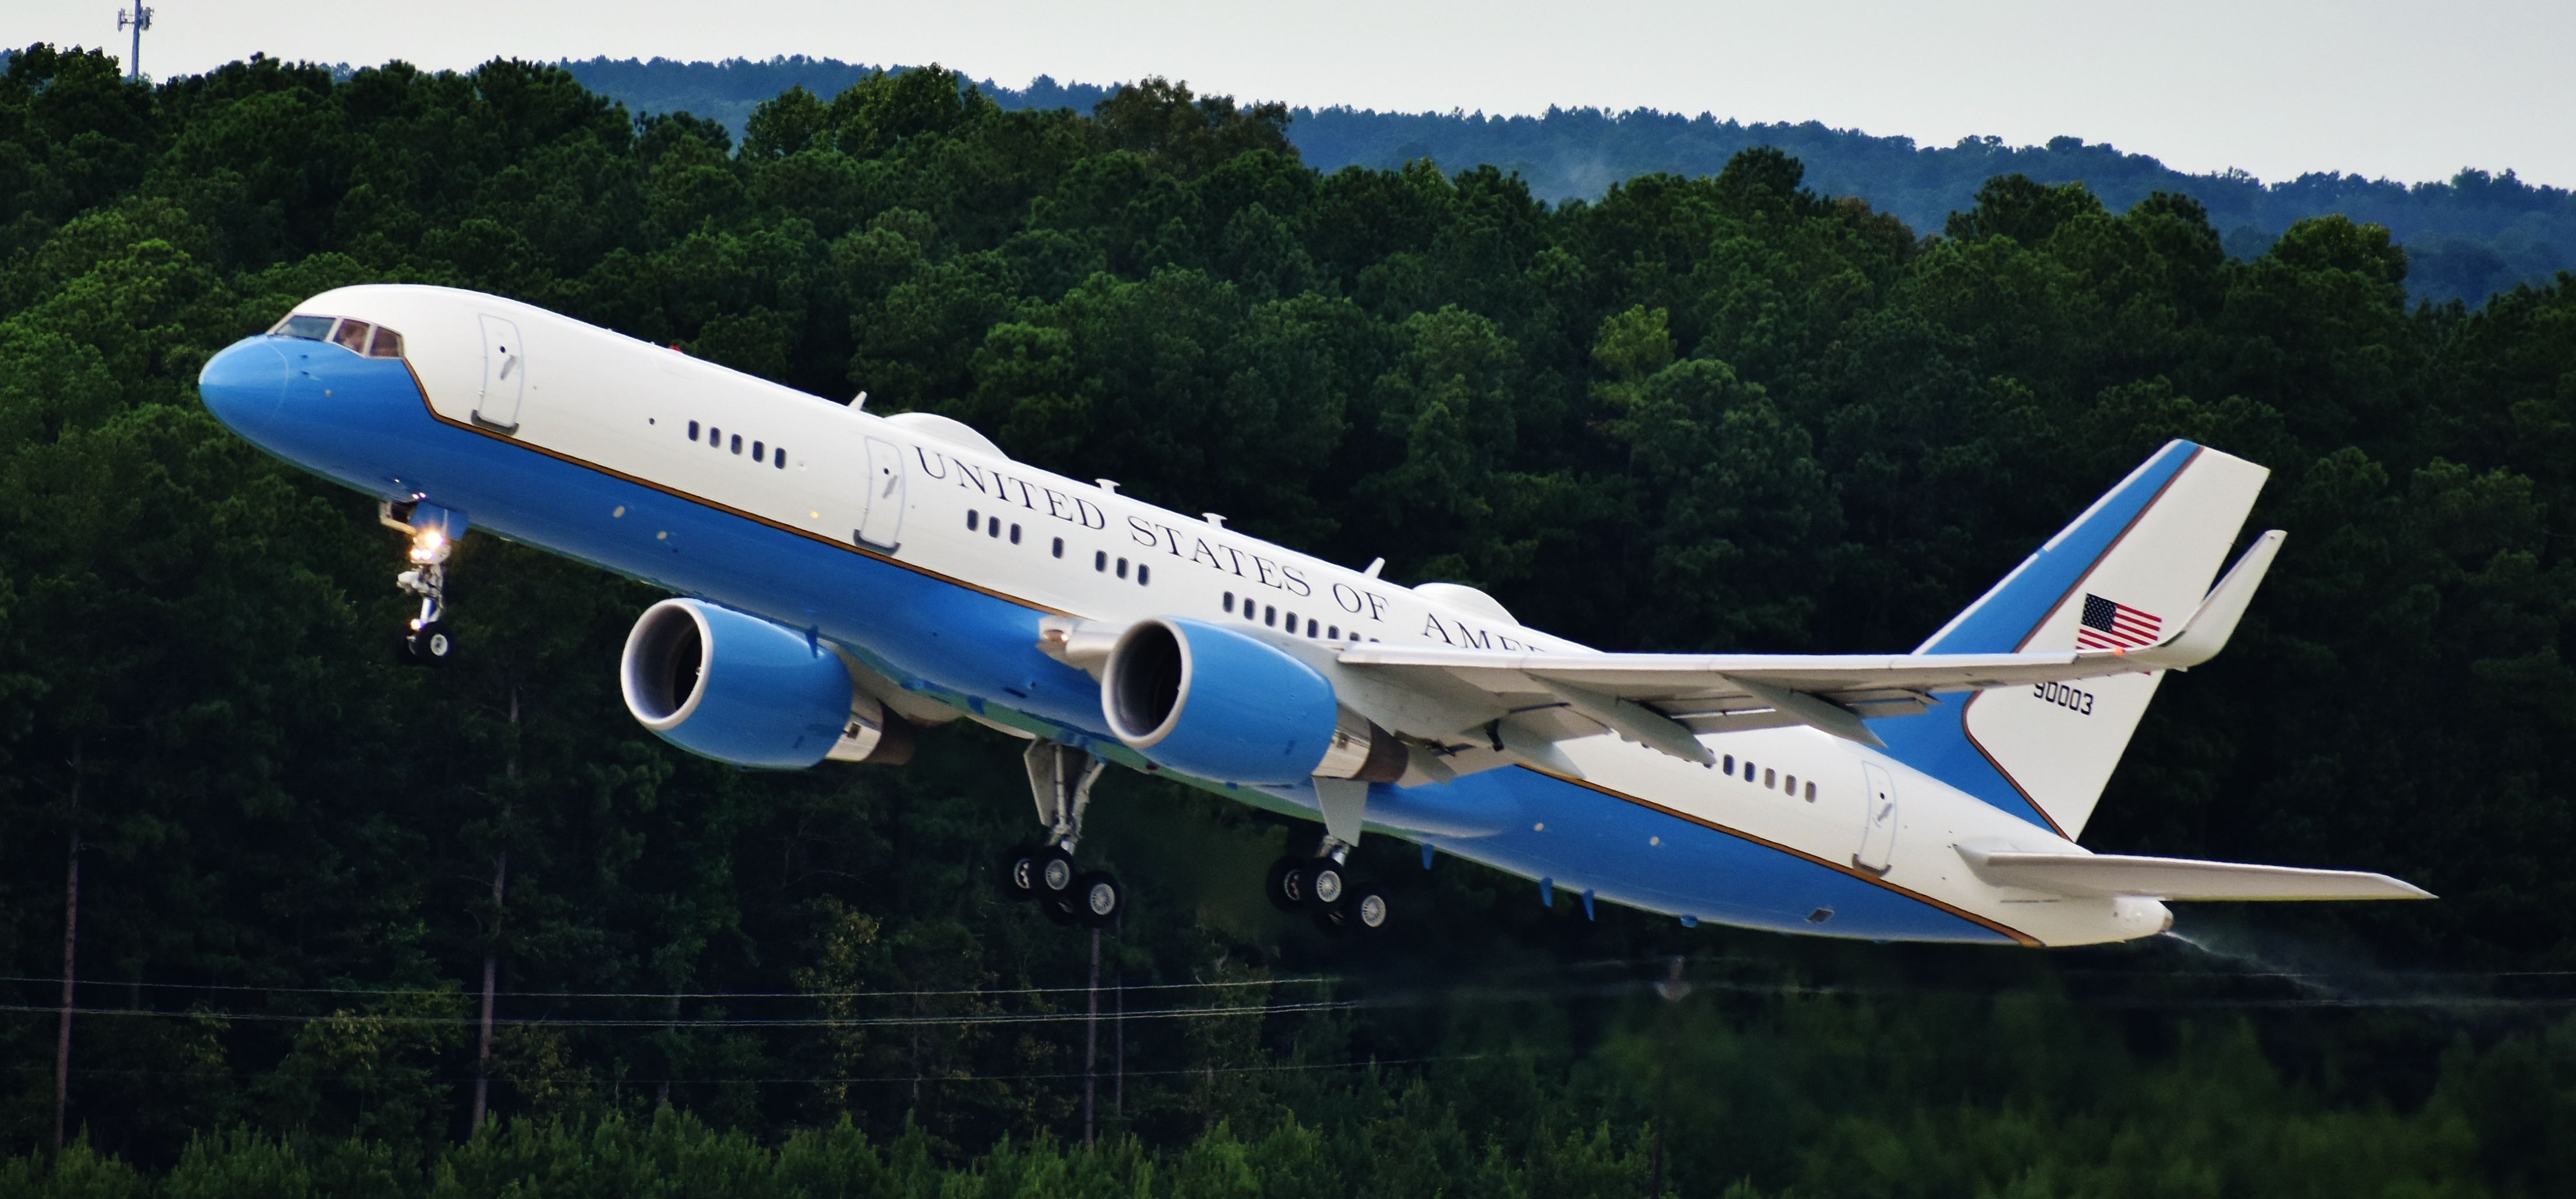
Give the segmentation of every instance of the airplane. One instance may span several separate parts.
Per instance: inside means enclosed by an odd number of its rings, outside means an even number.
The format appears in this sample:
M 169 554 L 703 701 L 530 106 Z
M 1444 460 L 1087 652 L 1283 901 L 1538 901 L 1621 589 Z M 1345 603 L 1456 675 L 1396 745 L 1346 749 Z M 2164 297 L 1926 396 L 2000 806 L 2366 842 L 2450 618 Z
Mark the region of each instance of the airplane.
M 452 547 L 475 528 L 671 591 L 639 615 L 617 666 L 624 700 L 640 724 L 681 749 L 743 768 L 795 770 L 830 761 L 901 764 L 919 727 L 969 719 L 1020 739 L 1039 832 L 1003 856 L 999 885 L 1067 926 L 1114 922 L 1129 902 L 1121 882 L 1078 857 L 1092 785 L 1113 762 L 1322 826 L 1315 852 L 1282 857 L 1260 882 L 1270 902 L 1335 934 L 1370 934 L 1395 915 L 1387 888 L 1352 874 L 1350 851 L 1366 836 L 1393 837 L 1534 881 L 1551 907 L 1556 892 L 1699 923 L 1856 939 L 2074 947 L 2168 932 L 2171 901 L 2432 898 L 2385 874 L 2090 852 L 2076 841 L 2163 676 L 2207 663 L 2225 645 L 2285 538 L 2265 531 L 2218 577 L 2268 471 L 2186 440 L 2166 444 L 1912 652 L 1863 655 L 1606 653 L 1523 625 L 1487 593 L 1455 582 L 1407 586 L 1241 534 L 1215 512 L 1192 517 L 1020 461 L 959 420 L 819 398 L 514 300 L 428 285 L 362 285 L 327 291 L 209 359 L 198 383 L 209 412 L 270 454 L 378 499 L 380 519 L 410 539 L 398 586 L 421 601 L 398 646 L 405 660 L 435 667 L 460 652 L 445 593 Z

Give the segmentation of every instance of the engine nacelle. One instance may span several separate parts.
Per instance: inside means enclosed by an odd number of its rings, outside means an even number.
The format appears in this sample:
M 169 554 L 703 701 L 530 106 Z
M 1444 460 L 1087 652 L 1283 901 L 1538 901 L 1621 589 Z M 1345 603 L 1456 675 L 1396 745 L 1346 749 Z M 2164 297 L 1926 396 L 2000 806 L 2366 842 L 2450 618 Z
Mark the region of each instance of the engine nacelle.
M 831 759 L 897 764 L 911 757 L 910 727 L 857 687 L 838 653 L 797 630 L 699 600 L 673 598 L 648 607 L 630 633 L 620 663 L 621 688 L 629 710 L 646 729 L 688 751 L 741 767 L 800 769 Z
M 1120 636 L 1103 668 L 1103 705 L 1108 727 L 1121 741 L 1160 765 L 1209 780 L 1282 785 L 1317 775 L 1390 783 L 1402 774 L 1409 751 L 1396 737 L 1341 708 L 1330 680 L 1313 667 L 1260 638 L 1226 627 L 1183 618 L 1156 618 L 1135 623 Z

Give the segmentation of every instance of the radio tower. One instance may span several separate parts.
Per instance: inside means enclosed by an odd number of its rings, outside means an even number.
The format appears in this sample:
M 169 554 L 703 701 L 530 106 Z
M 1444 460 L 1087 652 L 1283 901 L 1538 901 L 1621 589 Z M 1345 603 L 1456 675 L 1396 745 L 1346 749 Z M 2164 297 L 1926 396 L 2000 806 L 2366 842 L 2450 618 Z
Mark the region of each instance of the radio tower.
M 118 29 L 122 31 L 130 26 L 133 30 L 131 55 L 129 59 L 129 80 L 141 81 L 140 62 L 140 45 L 143 32 L 150 28 L 155 9 L 151 7 L 138 3 L 130 14 L 121 8 L 118 15 Z

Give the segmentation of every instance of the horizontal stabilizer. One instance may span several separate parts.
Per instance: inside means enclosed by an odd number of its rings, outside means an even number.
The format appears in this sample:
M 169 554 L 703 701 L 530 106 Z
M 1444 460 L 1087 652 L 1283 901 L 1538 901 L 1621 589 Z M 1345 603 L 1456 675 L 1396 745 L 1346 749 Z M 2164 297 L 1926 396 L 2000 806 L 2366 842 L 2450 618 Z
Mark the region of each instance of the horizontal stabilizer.
M 1959 852 L 1980 877 L 1991 884 L 2071 896 L 2135 896 L 2171 900 L 2236 900 L 2240 901 L 2434 899 L 2429 892 L 2387 875 L 2369 872 L 2326 870 L 2202 860 L 2140 856 L 1980 851 L 1962 846 Z

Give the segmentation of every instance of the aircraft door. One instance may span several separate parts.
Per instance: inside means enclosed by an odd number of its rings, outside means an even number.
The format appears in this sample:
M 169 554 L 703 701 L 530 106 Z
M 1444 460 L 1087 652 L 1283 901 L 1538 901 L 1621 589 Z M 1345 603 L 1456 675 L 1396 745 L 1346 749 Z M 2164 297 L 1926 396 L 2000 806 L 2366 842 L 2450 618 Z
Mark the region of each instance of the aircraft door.
M 473 415 L 477 422 L 507 432 L 515 432 L 518 424 L 526 370 L 524 348 L 514 323 L 506 318 L 485 314 L 480 316 L 483 345 L 482 382 Z
M 861 526 L 854 531 L 854 540 L 862 545 L 894 554 L 899 546 L 899 531 L 905 504 L 905 471 L 900 447 L 882 439 L 870 437 L 865 440 L 867 461 L 866 491 L 863 495 Z
M 1853 859 L 1856 866 L 1874 873 L 1884 873 L 1889 869 L 1898 816 L 1896 793 L 1889 772 L 1875 764 L 1864 764 L 1865 786 L 1862 842 Z

